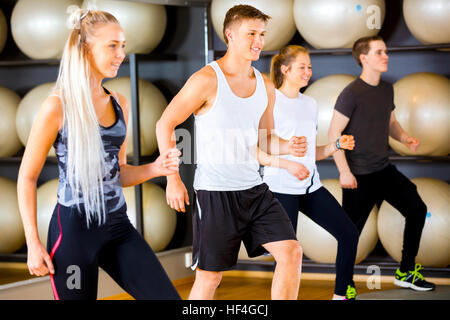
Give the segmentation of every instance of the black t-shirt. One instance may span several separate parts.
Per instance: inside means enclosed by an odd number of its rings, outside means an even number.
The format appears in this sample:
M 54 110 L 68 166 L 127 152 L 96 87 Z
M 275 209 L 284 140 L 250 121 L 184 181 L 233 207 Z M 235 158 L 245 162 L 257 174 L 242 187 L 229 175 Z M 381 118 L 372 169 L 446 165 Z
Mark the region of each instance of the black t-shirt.
M 353 135 L 355 139 L 355 146 L 354 150 L 345 152 L 348 164 L 353 174 L 367 174 L 384 169 L 389 164 L 388 154 L 389 124 L 391 113 L 395 109 L 394 101 L 393 86 L 390 84 L 381 80 L 377 86 L 370 85 L 359 78 L 358 78 L 343 89 L 336 102 L 335 109 L 336 110 L 350 119 L 349 123 L 342 134 Z

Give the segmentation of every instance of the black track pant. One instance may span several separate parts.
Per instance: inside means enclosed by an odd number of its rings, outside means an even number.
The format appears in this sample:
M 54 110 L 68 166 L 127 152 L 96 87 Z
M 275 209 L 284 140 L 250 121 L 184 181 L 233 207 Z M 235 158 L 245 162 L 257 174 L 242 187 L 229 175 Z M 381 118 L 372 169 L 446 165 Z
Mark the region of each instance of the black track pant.
M 98 267 L 104 269 L 122 288 L 136 299 L 181 299 L 152 250 L 143 238 L 131 224 L 126 213 L 126 209 L 107 214 L 106 223 L 99 227 L 95 222 L 87 228 L 85 216 L 79 213 L 77 209 L 67 207 L 57 204 L 54 210 L 49 227 L 47 246 L 55 268 L 55 273 L 51 278 L 52 286 L 55 299 L 97 299 Z
M 297 228 L 297 220 L 299 210 L 334 236 L 338 243 L 338 247 L 336 261 L 336 273 L 335 294 L 344 296 L 346 293 L 347 285 L 351 282 L 353 275 L 353 271 L 356 254 L 358 238 L 358 233 L 356 228 L 343 209 L 329 191 L 323 187 L 313 192 L 302 195 L 295 195 L 275 193 L 274 194 L 284 207 L 290 218 L 295 231 Z
M 372 209 L 375 204 L 380 205 L 383 200 L 385 200 L 400 212 L 405 218 L 405 224 L 403 244 L 402 257 L 400 268 L 402 272 L 414 269 L 415 262 L 415 258 L 418 252 L 422 230 L 424 226 L 427 210 L 426 206 L 419 195 L 416 186 L 390 163 L 387 167 L 380 171 L 365 175 L 355 175 L 358 185 L 357 189 L 343 189 L 343 207 L 357 227 L 360 234 Z

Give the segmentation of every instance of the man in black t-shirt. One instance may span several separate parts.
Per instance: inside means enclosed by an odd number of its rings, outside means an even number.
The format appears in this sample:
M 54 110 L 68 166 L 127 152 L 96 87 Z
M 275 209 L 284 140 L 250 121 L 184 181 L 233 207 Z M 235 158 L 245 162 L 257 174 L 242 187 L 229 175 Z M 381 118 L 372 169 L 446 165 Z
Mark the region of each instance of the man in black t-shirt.
M 419 145 L 419 140 L 408 135 L 401 127 L 395 116 L 394 94 L 392 85 L 380 79 L 382 73 L 387 71 L 388 65 L 387 47 L 380 36 L 360 38 L 354 43 L 352 54 L 362 69 L 361 75 L 344 89 L 338 97 L 329 130 L 329 141 L 334 141 L 342 134 L 353 135 L 356 143 L 354 150 L 345 152 L 341 150 L 333 155 L 340 174 L 340 182 L 343 189 L 342 205 L 344 209 L 361 232 L 373 206 L 385 200 L 402 213 L 405 218 L 405 225 L 401 265 L 396 271 L 394 284 L 420 291 L 429 291 L 435 288 L 434 284 L 427 282 L 419 272 L 422 268 L 419 264 L 415 264 L 415 258 L 417 254 L 427 211 L 427 207 L 419 196 L 416 186 L 393 165 L 389 163 L 388 152 L 388 140 L 390 136 L 406 145 L 410 150 L 415 151 Z M 348 297 L 356 297 L 356 291 L 352 282 L 347 291 Z

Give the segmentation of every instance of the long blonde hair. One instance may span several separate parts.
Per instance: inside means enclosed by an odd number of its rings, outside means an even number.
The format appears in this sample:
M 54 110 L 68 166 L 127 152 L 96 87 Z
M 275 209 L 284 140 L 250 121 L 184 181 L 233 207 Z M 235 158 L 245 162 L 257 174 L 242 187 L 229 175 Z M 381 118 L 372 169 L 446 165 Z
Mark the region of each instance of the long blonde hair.
M 300 53 L 307 54 L 308 56 L 309 52 L 308 49 L 298 45 L 288 45 L 280 50 L 278 54 L 274 55 L 271 61 L 271 66 L 270 71 L 271 79 L 277 89 L 281 87 L 284 81 L 284 75 L 281 70 L 281 66 L 284 65 L 290 68 L 291 64 Z
M 86 216 L 87 226 L 96 219 L 100 226 L 105 220 L 105 204 L 103 192 L 103 179 L 106 173 L 104 156 L 105 152 L 103 147 L 98 120 L 93 103 L 90 80 L 91 68 L 88 59 L 88 44 L 93 34 L 93 29 L 96 24 L 103 23 L 118 23 L 117 19 L 107 12 L 75 8 L 68 19 L 68 25 L 72 30 L 64 48 L 55 90 L 59 91 L 63 106 L 63 129 L 67 131 L 67 152 L 66 177 L 74 199 L 78 199 L 77 204 L 80 210 L 80 195 L 82 195 Z

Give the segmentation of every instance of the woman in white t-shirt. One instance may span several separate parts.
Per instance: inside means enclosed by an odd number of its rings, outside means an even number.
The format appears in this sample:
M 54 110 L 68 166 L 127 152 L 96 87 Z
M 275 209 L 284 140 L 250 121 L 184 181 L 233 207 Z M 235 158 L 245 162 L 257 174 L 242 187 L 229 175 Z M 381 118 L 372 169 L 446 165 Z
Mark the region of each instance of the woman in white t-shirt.
M 316 146 L 317 124 L 317 103 L 313 98 L 300 93 L 300 89 L 307 85 L 312 73 L 308 50 L 300 46 L 291 45 L 284 48 L 272 58 L 271 76 L 276 88 L 276 99 L 274 107 L 274 129 L 276 134 L 282 138 L 287 139 L 292 136 L 306 136 L 308 143 L 307 156 L 299 157 L 284 155 L 277 157 L 271 156 L 259 151 L 259 161 L 264 167 L 264 181 L 286 210 L 295 230 L 297 229 L 297 219 L 299 210 L 309 217 L 334 236 L 338 242 L 338 248 L 336 260 L 336 281 L 333 299 L 353 298 L 351 282 L 358 240 L 358 231 L 343 209 L 332 195 L 322 186 L 315 162 L 331 155 L 339 149 L 347 149 L 352 150 L 354 146 L 353 136 L 342 136 L 336 141 L 324 146 Z

